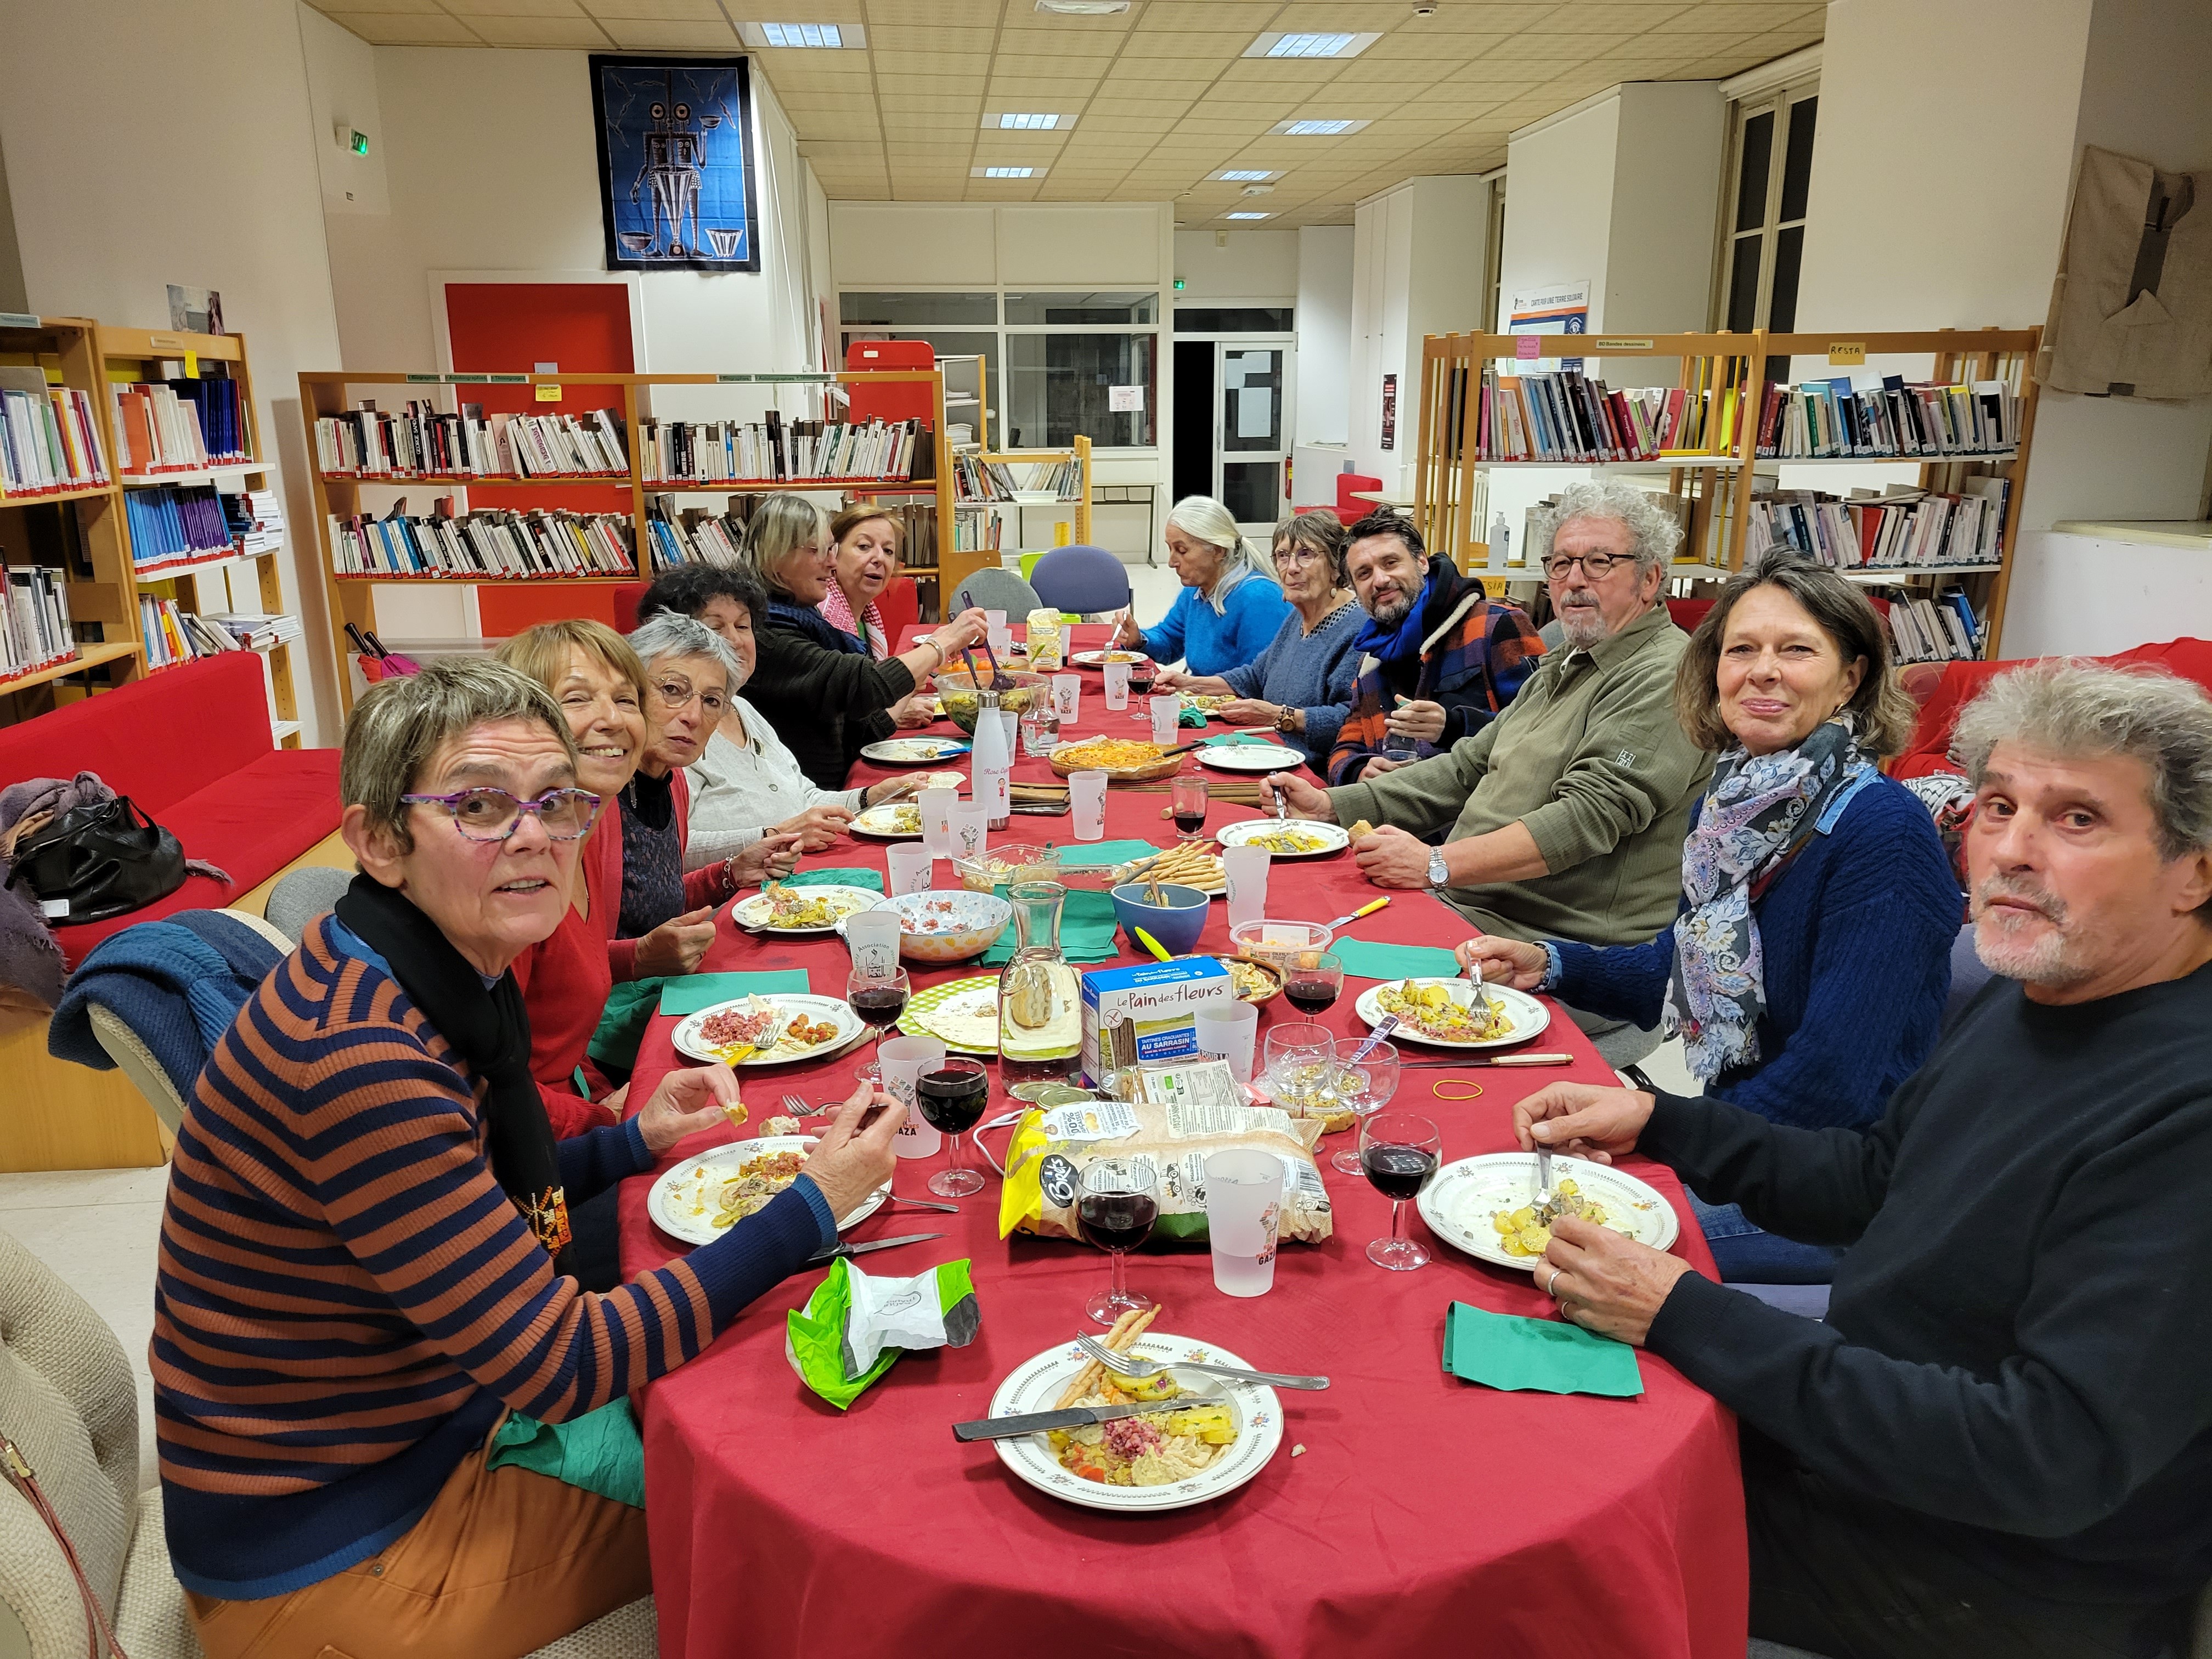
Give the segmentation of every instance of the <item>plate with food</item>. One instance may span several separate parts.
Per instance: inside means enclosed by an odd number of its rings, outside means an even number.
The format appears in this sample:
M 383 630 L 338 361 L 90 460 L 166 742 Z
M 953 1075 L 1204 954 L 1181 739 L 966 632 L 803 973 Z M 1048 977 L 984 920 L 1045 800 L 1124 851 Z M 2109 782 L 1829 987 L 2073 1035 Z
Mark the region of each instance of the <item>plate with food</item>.
M 1269 817 L 1239 821 L 1224 826 L 1216 836 L 1223 846 L 1256 845 L 1263 848 L 1277 859 L 1319 857 L 1339 850 L 1350 844 L 1350 835 L 1340 824 Z
M 817 1142 L 811 1135 L 763 1136 L 718 1147 L 672 1166 L 657 1178 L 648 1193 L 648 1212 L 654 1224 L 672 1237 L 695 1245 L 710 1243 L 741 1218 L 759 1210 L 790 1185 Z M 878 1210 L 890 1194 L 887 1182 L 839 1222 L 841 1231 L 858 1224 Z
M 1285 982 L 1284 971 L 1273 963 L 1218 952 L 1215 957 L 1229 970 L 1233 995 L 1239 1000 L 1257 1005 L 1267 1003 L 1281 994 Z
M 883 895 L 870 890 L 839 885 L 793 885 L 780 884 L 732 903 L 731 915 L 739 927 L 757 933 L 805 935 L 835 933 L 837 923 L 845 916 L 880 902 Z
M 1221 742 L 1205 744 L 1194 751 L 1200 764 L 1218 770 L 1261 774 L 1296 770 L 1305 764 L 1306 755 L 1281 744 L 1266 742 L 1250 743 Z
M 1210 714 L 1237 699 L 1230 694 L 1201 694 L 1185 692 L 1182 696 L 1183 708 L 1195 710 Z
M 1254 1480 L 1275 1454 L 1283 1438 L 1281 1407 L 1273 1388 L 1170 1370 L 1146 1382 L 1110 1374 L 1071 1342 L 1036 1356 L 1015 1369 L 994 1392 L 988 1414 L 994 1417 L 1046 1412 L 1077 1406 L 1157 1402 L 1160 1409 L 1080 1428 L 994 1440 L 1000 1460 L 1019 1479 L 1051 1496 L 1088 1508 L 1146 1514 L 1183 1508 L 1218 1498 Z M 1169 1362 L 1188 1359 L 1249 1369 L 1249 1362 L 1226 1349 L 1189 1338 L 1152 1330 L 1115 1344 L 1138 1357 Z
M 936 1037 L 954 1052 L 994 1056 L 999 1051 L 997 1006 L 1000 978 L 993 974 L 958 979 L 920 989 L 913 994 L 898 1024 L 900 1030 L 908 1036 Z
M 1145 653 L 1121 649 L 1079 651 L 1072 654 L 1070 660 L 1078 666 L 1101 670 L 1109 663 L 1133 664 L 1148 659 Z
M 897 765 L 932 764 L 956 758 L 969 752 L 972 745 L 964 738 L 924 736 L 884 738 L 864 745 L 860 752 L 863 757 L 883 764 Z
M 1516 1152 L 1476 1156 L 1445 1164 L 1417 1198 L 1419 1212 L 1436 1235 L 1465 1252 L 1496 1265 L 1528 1271 L 1543 1258 L 1551 1222 L 1569 1214 L 1607 1227 L 1658 1250 L 1668 1249 L 1679 1234 L 1676 1211 L 1656 1188 L 1613 1166 L 1556 1155 L 1552 1164 L 1556 1199 L 1544 1210 L 1531 1202 L 1536 1191 L 1535 1154 Z
M 1054 771 L 1064 777 L 1082 770 L 1103 770 L 1113 781 L 1141 781 L 1168 776 L 1181 769 L 1182 756 L 1165 754 L 1159 745 L 1146 741 L 1104 737 L 1055 746 L 1048 757 Z
M 721 1060 L 736 1066 L 769 1066 L 826 1055 L 865 1034 L 867 1027 L 842 1000 L 803 994 L 781 994 L 769 997 L 751 995 L 718 1004 L 684 1018 L 674 1032 L 674 1047 L 689 1057 L 707 1061 Z
M 920 806 L 911 801 L 870 806 L 852 818 L 849 828 L 855 834 L 886 840 L 919 839 L 922 833 Z
M 1462 978 L 1413 978 L 1372 986 L 1356 1000 L 1356 1013 L 1371 1027 L 1387 1015 L 1395 1015 L 1401 1023 L 1393 1036 L 1431 1046 L 1481 1049 L 1519 1043 L 1537 1035 L 1549 1024 L 1550 1012 L 1538 999 L 1501 985 L 1485 985 L 1480 992 L 1471 981 Z

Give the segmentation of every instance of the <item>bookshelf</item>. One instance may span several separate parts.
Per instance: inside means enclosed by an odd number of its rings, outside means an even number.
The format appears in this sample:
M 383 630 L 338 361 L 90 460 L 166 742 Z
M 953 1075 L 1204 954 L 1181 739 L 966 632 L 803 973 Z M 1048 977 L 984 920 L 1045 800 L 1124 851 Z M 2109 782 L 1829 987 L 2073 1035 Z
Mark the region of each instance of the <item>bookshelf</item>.
M 1986 493 L 1994 503 L 1997 559 L 1979 556 L 1895 564 L 1838 566 L 1854 580 L 1898 586 L 1909 597 L 1928 597 L 1932 581 L 1958 581 L 1980 621 L 1980 655 L 1997 657 L 2033 432 L 2037 386 L 2030 372 L 2040 329 L 1899 331 L 1860 334 L 1755 331 L 1644 337 L 1443 335 L 1425 339 L 1416 476 L 1416 515 L 1425 537 L 1464 568 L 1487 568 L 1487 483 L 1504 472 L 1566 479 L 1585 474 L 1652 477 L 1677 502 L 1686 535 L 1671 575 L 1684 581 L 1719 581 L 1741 567 L 1751 545 L 1753 505 L 1771 496 L 1784 470 L 1815 470 L 1791 478 L 1790 490 L 1818 487 L 1819 468 L 1888 469 L 1885 486 L 1951 495 Z M 1791 385 L 1850 378 L 1872 398 L 1880 391 L 1867 364 L 1903 358 L 1929 361 L 1926 386 L 2000 385 L 2008 403 L 2009 442 L 1949 447 L 1936 453 L 1881 452 L 1804 455 L 1759 453 L 1770 415 L 1778 422 L 1789 411 L 1771 407 L 1764 373 L 1770 358 L 1804 366 Z M 1547 374 L 1559 358 L 1599 359 L 1608 387 L 1670 386 L 1686 391 L 1691 410 L 1680 444 L 1641 459 L 1494 459 L 1490 451 L 1518 447 L 1483 425 L 1485 373 Z
M 934 369 L 740 374 L 538 374 L 311 371 L 298 375 L 308 455 L 319 459 L 318 420 L 346 414 L 363 398 L 374 398 L 386 414 L 413 400 L 449 417 L 490 388 L 531 388 L 532 413 L 615 410 L 622 422 L 631 463 L 624 471 L 523 477 L 457 472 L 368 475 L 325 471 L 318 464 L 312 473 L 315 523 L 330 631 L 326 643 L 347 710 L 356 699 L 344 624 L 371 633 L 377 630 L 375 590 L 386 583 L 441 583 L 450 586 L 595 586 L 647 580 L 652 574 L 651 498 L 669 495 L 838 492 L 853 498 L 933 502 L 938 544 L 951 544 L 953 502 L 944 375 Z M 653 394 L 661 387 L 748 387 L 773 399 L 790 386 L 836 397 L 869 384 L 921 384 L 928 392 L 931 421 L 914 458 L 913 471 L 927 477 L 649 478 L 635 465 L 642 422 L 656 421 Z M 334 556 L 332 523 L 391 509 L 364 505 L 363 492 L 466 491 L 483 485 L 557 492 L 565 505 L 549 511 L 627 521 L 629 550 L 637 572 L 495 575 L 483 573 L 398 574 L 342 571 Z M 409 500 L 410 516 L 421 516 L 429 501 Z M 465 501 L 455 501 L 457 515 L 471 510 Z
M 941 549 L 939 557 L 946 571 L 942 592 L 951 592 L 976 569 L 996 565 L 1003 550 L 1030 550 L 1023 527 L 1029 512 L 1055 512 L 1070 516 L 1075 544 L 1090 544 L 1092 533 L 1092 505 L 1095 480 L 1091 441 L 1086 435 L 1076 434 L 1066 449 L 1030 449 L 995 452 L 984 449 L 960 459 L 988 466 L 1030 466 L 1032 479 L 1048 475 L 1047 469 L 1073 465 L 1079 474 L 1080 484 L 1076 495 L 1068 495 L 1019 489 L 1012 495 L 957 496 L 955 509 L 972 514 L 981 525 L 989 525 L 1000 512 L 1010 512 L 1014 529 L 1014 548 Z
M 111 437 L 106 428 L 97 324 L 90 319 L 0 313 L 0 363 L 15 371 L 19 390 L 62 387 L 84 395 L 90 410 L 90 435 L 98 450 L 96 482 L 57 482 L 9 489 L 0 482 L 0 551 L 13 568 L 38 565 L 53 573 L 68 616 L 67 640 L 56 641 L 66 657 L 0 667 L 0 720 L 26 720 L 63 702 L 137 678 L 142 669 L 130 546 Z

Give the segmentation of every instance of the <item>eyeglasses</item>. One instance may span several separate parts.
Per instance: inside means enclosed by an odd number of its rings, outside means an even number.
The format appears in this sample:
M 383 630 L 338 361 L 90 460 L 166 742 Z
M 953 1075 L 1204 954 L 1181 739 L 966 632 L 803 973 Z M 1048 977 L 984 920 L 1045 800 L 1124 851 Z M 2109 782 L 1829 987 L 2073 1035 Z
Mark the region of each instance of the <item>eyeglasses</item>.
M 708 720 L 718 720 L 729 706 L 727 699 L 720 693 L 697 690 L 684 682 L 672 680 L 656 684 L 651 689 L 671 710 L 681 710 L 696 700 Z
M 447 794 L 405 794 L 399 798 L 404 805 L 438 805 L 446 808 L 463 837 L 477 842 L 502 842 L 512 837 L 526 813 L 535 813 L 548 836 L 554 841 L 575 841 L 589 832 L 603 799 L 592 792 L 574 788 L 556 789 L 533 800 L 523 800 L 500 788 L 478 787 Z
M 1272 556 L 1273 564 L 1279 568 L 1307 566 L 1323 562 L 1327 556 L 1322 551 L 1307 547 L 1299 546 L 1273 550 Z
M 1559 580 L 1565 577 L 1574 564 L 1580 563 L 1586 577 L 1592 581 L 1601 580 L 1618 565 L 1632 562 L 1629 556 L 1597 553 L 1576 556 L 1553 556 L 1541 562 L 1540 568 L 1547 580 Z

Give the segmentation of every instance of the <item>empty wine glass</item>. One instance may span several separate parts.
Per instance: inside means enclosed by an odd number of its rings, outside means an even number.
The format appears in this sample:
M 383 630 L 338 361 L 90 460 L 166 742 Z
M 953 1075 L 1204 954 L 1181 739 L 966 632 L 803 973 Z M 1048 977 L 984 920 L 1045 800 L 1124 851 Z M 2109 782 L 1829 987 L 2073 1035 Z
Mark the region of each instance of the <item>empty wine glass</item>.
M 1265 1035 L 1262 1048 L 1267 1092 L 1276 1103 L 1299 1117 L 1312 1115 L 1329 1086 L 1334 1068 L 1334 1035 L 1325 1027 L 1312 1023 L 1286 1023 L 1272 1027 Z
M 1441 1161 L 1441 1138 L 1436 1124 L 1425 1117 L 1407 1112 L 1377 1112 L 1365 1118 L 1359 1129 L 1361 1165 L 1370 1183 L 1393 1201 L 1392 1224 L 1389 1237 L 1371 1241 L 1365 1250 L 1370 1261 L 1393 1271 L 1412 1270 L 1425 1265 L 1431 1259 L 1425 1247 L 1404 1234 L 1402 1218 L 1404 1201 L 1417 1197 L 1436 1174 Z
M 1158 1216 L 1158 1194 L 1156 1170 L 1151 1158 L 1132 1157 L 1094 1159 L 1082 1171 L 1078 1182 L 1077 1214 L 1079 1230 L 1085 1240 L 1111 1254 L 1112 1267 L 1109 1287 L 1093 1295 L 1085 1304 L 1087 1315 L 1099 1325 L 1111 1327 L 1125 1313 L 1143 1311 L 1155 1305 L 1151 1298 L 1127 1288 L 1124 1255 L 1146 1242 Z
M 1368 1040 L 1361 1037 L 1340 1039 L 1335 1046 L 1339 1098 L 1360 1121 L 1389 1103 L 1400 1081 L 1401 1058 L 1396 1046 L 1388 1041 L 1378 1042 L 1357 1062 L 1351 1059 Z M 1342 1173 L 1354 1175 L 1364 1173 L 1355 1137 L 1352 1144 L 1333 1154 L 1331 1167 Z

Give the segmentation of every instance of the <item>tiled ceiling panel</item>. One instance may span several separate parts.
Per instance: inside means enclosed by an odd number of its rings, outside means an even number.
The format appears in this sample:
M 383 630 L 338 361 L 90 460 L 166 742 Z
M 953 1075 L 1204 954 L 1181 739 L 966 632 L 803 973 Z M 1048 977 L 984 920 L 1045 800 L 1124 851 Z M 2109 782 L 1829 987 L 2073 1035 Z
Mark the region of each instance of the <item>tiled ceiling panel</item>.
M 757 21 L 862 24 L 866 49 L 766 48 L 754 54 L 830 197 L 842 199 L 1176 200 L 1179 223 L 1212 228 L 1230 210 L 1266 210 L 1273 227 L 1349 222 L 1353 201 L 1413 173 L 1483 172 L 1504 162 L 1508 132 L 1620 81 L 1722 78 L 1820 40 L 1826 8 L 1812 0 L 1441 0 L 1425 17 L 1399 0 L 1136 0 L 1121 15 L 1072 17 L 1039 9 L 1036 0 L 308 0 L 360 38 L 379 44 L 710 52 L 738 50 L 738 26 Z M 1381 32 L 1364 53 L 1344 60 L 1244 58 L 1262 32 Z M 1270 135 L 1275 123 L 1297 118 L 1343 118 L 1370 125 L 1334 138 Z M 1279 169 L 1270 193 L 1252 198 L 1210 174 L 1229 167 Z M 1006 111 L 1058 113 L 1065 125 L 1050 131 L 987 129 L 982 118 Z M 1045 169 L 1029 180 L 983 179 L 974 168 L 1014 165 Z

